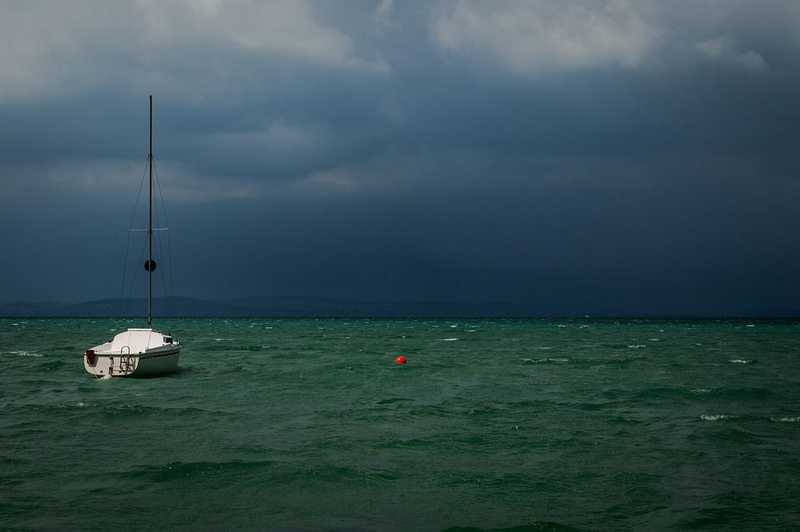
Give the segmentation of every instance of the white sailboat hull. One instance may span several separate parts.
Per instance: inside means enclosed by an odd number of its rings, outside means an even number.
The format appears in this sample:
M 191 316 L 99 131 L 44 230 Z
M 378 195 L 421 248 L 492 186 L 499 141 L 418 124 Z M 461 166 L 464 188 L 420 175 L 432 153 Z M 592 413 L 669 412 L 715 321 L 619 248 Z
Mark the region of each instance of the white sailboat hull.
M 172 373 L 177 372 L 180 353 L 179 347 L 177 350 L 167 353 L 159 354 L 151 356 L 139 357 L 139 362 L 133 376 L 148 376 Z
M 86 372 L 98 378 L 121 377 L 133 377 L 154 376 L 168 374 L 177 371 L 181 347 L 180 343 L 173 341 L 171 336 L 166 336 L 150 329 L 131 329 L 119 334 L 111 341 L 89 350 L 83 355 L 83 361 Z M 169 342 L 164 341 L 169 338 Z

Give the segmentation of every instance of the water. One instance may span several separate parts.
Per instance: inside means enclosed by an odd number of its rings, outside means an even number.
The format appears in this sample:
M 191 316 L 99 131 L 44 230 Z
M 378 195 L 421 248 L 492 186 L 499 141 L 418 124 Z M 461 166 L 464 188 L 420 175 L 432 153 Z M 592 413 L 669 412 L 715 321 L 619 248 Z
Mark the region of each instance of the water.
M 164 320 L 158 325 L 185 341 L 181 372 L 169 378 L 94 380 L 83 373 L 80 353 L 136 322 L 124 320 L 0 320 L 0 529 L 117 529 L 438 530 L 705 529 L 756 530 L 800 527 L 800 322 L 461 320 Z M 406 367 L 392 364 L 401 352 L 410 359 Z

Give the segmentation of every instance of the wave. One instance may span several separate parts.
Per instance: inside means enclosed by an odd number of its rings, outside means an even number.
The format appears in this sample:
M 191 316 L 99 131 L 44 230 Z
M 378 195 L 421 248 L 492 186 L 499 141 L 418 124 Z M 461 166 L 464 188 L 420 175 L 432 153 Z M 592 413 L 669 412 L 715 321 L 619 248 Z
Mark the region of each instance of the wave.
M 27 414 L 33 414 L 45 417 L 51 415 L 60 417 L 67 413 L 75 413 L 81 415 L 88 411 L 99 416 L 110 417 L 117 419 L 122 417 L 129 418 L 140 416 L 174 416 L 186 419 L 197 418 L 201 416 L 216 416 L 235 417 L 237 414 L 219 410 L 204 409 L 195 407 L 164 407 L 145 405 L 117 404 L 81 400 L 61 403 L 45 404 L 20 404 L 9 407 L 12 411 L 18 409 Z M 116 379 L 110 378 L 109 382 L 120 382 Z M 104 379 L 96 379 L 92 382 L 100 382 Z
M 244 351 L 262 351 L 272 349 L 272 345 L 256 344 L 242 344 L 221 343 L 204 346 L 208 351 L 219 352 L 224 352 L 231 351 L 235 352 Z
M 396 397 L 388 398 L 379 400 L 376 404 L 381 405 L 385 405 L 398 403 L 409 402 L 414 402 L 414 400 L 410 398 Z
M 449 418 L 460 415 L 471 417 L 483 417 L 495 419 L 501 416 L 511 414 L 515 415 L 525 413 L 545 411 L 559 406 L 559 404 L 552 401 L 544 400 L 492 401 L 486 401 L 479 404 L 469 403 L 465 404 L 461 399 L 450 399 L 434 404 L 409 404 L 407 412 L 411 417 L 445 417 Z M 386 412 L 386 406 L 378 403 L 377 407 Z
M 725 414 L 703 414 L 699 416 L 701 420 L 706 421 L 720 421 L 737 418 L 738 416 L 731 415 Z
M 636 344 L 614 343 L 600 343 L 595 346 L 602 349 L 615 350 L 635 349 L 639 349 L 646 346 L 643 344 Z M 635 347 L 640 345 L 643 347 Z
M 724 387 L 713 389 L 709 394 L 710 396 L 727 398 L 736 401 L 744 399 L 755 399 L 759 400 L 768 399 L 784 399 L 783 395 L 773 389 L 758 387 Z
M 24 357 L 31 357 L 40 358 L 45 356 L 39 353 L 24 351 L 26 350 L 21 350 L 17 351 L 6 351 L 1 353 Z
M 279 477 L 281 482 L 291 482 L 292 480 L 312 478 L 318 481 L 340 482 L 344 480 L 395 480 L 396 476 L 382 469 L 368 468 L 359 468 L 331 465 L 310 466 L 299 470 L 281 468 L 281 462 L 270 460 L 248 460 L 234 459 L 225 461 L 212 461 L 172 462 L 161 465 L 136 466 L 131 470 L 121 472 L 116 475 L 133 479 L 144 479 L 155 483 L 178 481 L 183 483 L 190 479 L 197 483 L 208 483 L 218 487 L 221 478 L 241 482 L 243 477 L 251 476 L 265 478 L 265 470 L 278 469 L 268 475 L 274 480 Z
M 779 392 L 768 388 L 751 387 L 691 388 L 676 386 L 656 386 L 629 390 L 613 389 L 602 391 L 604 397 L 640 402 L 648 402 L 669 400 L 673 401 L 681 399 L 692 402 L 705 403 L 722 399 L 737 402 L 745 400 L 763 401 L 767 399 L 772 400 L 785 400 Z
M 523 358 L 522 361 L 525 364 L 541 364 L 552 363 L 561 364 L 570 362 L 570 358 L 560 357 L 544 357 L 546 358 L 535 359 L 527 358 Z
M 796 423 L 800 422 L 800 416 L 793 416 L 791 417 L 781 417 L 779 418 L 775 417 L 771 417 L 770 420 L 774 422 L 787 423 Z
M 488 528 L 466 527 L 456 526 L 443 529 L 442 532 L 582 532 L 580 529 L 554 522 L 542 521 L 523 525 L 505 528 Z
M 194 462 L 173 462 L 162 465 L 136 467 L 135 469 L 118 473 L 119 476 L 135 479 L 140 478 L 145 478 L 155 482 L 162 482 L 174 480 L 184 480 L 191 477 L 201 476 L 213 482 L 215 477 L 224 476 L 228 474 L 239 476 L 244 473 L 271 467 L 274 462 L 265 460 L 254 461 L 232 460 L 231 461 L 215 462 L 200 461 Z
M 554 357 L 534 358 L 526 357 L 521 359 L 522 364 L 569 364 L 581 367 L 606 366 L 623 367 L 638 361 L 645 360 L 645 357 L 637 357 L 615 358 L 600 359 L 596 358 L 580 359 L 576 359 L 565 357 Z

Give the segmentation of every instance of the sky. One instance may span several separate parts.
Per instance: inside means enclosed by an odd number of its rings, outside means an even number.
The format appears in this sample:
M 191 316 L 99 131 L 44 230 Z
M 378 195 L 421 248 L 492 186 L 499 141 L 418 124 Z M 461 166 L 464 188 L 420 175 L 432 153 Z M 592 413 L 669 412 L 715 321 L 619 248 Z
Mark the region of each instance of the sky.
M 800 166 L 797 155 L 800 126 L 800 2 L 793 0 L 573 0 L 273 2 L 196 0 L 107 2 L 33 1 L 0 3 L 0 301 L 84 301 L 141 292 L 143 234 L 127 230 L 145 223 L 140 187 L 147 156 L 147 95 L 155 98 L 158 225 L 167 225 L 171 252 L 158 255 L 160 273 L 172 272 L 171 294 L 210 299 L 283 296 L 321 297 L 371 301 L 512 301 L 536 314 L 800 314 L 800 208 Z

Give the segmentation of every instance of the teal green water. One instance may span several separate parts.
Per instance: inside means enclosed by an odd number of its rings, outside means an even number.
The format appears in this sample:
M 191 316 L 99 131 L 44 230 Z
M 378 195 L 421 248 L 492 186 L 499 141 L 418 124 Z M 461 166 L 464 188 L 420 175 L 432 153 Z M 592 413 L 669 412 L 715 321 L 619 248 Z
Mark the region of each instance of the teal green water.
M 800 322 L 461 320 L 162 320 L 158 326 L 185 342 L 180 373 L 167 378 L 95 380 L 84 373 L 80 353 L 134 323 L 126 320 L 0 320 L 0 528 L 69 530 L 160 529 L 376 530 L 509 529 L 522 530 L 783 529 L 800 527 Z M 410 360 L 404 367 L 392 363 L 401 352 Z

